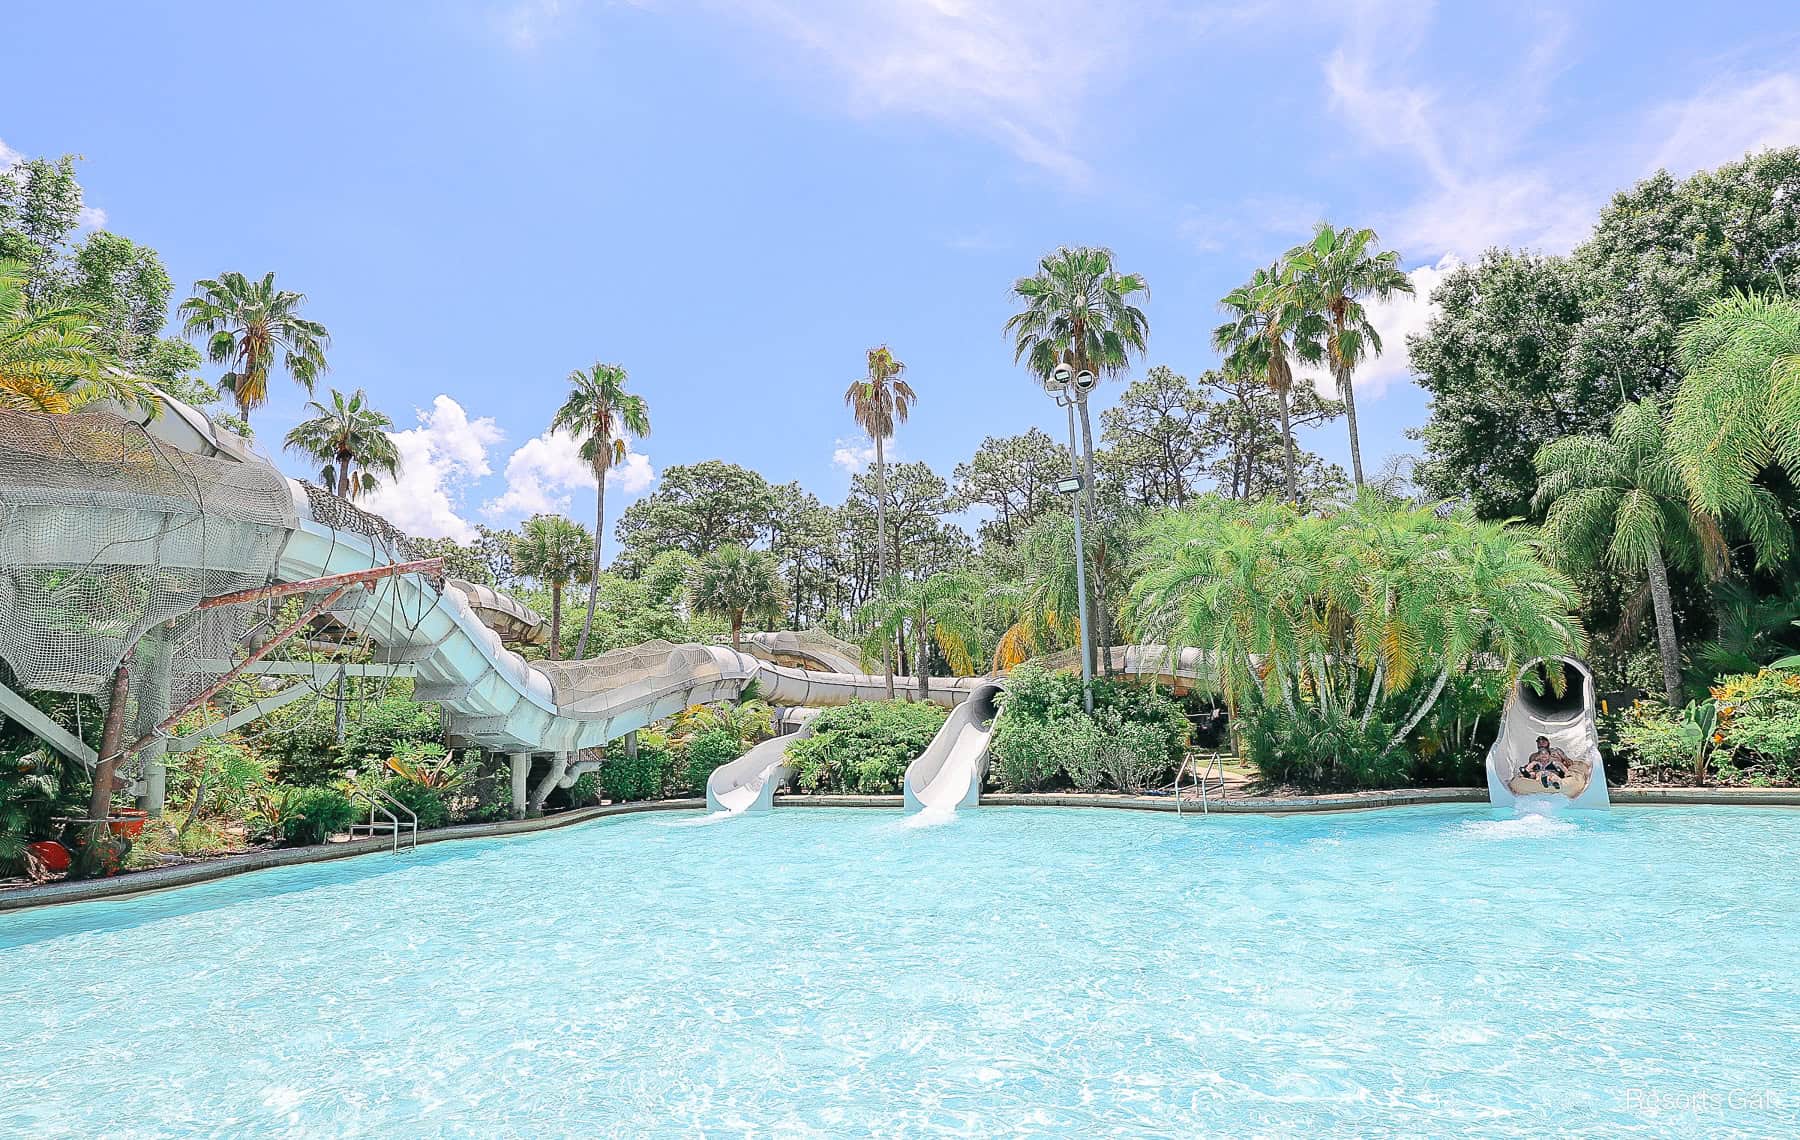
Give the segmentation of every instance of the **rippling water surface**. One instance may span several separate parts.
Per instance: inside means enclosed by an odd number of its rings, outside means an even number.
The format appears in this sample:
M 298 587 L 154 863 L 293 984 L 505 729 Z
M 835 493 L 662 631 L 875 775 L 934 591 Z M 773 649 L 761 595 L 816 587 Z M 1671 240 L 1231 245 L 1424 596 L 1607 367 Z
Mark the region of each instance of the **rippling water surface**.
M 1792 1135 L 1800 1132 L 1800 812 L 1666 807 L 1514 820 L 1480 808 L 1428 808 L 1312 817 L 1180 819 L 1127 812 L 980 808 L 939 827 L 906 828 L 897 812 L 795 809 L 694 828 L 674 814 L 637 815 L 519 839 L 440 844 L 415 853 L 277 870 L 139 899 L 0 916 L 0 1135 L 509 1136 L 703 1134 Z

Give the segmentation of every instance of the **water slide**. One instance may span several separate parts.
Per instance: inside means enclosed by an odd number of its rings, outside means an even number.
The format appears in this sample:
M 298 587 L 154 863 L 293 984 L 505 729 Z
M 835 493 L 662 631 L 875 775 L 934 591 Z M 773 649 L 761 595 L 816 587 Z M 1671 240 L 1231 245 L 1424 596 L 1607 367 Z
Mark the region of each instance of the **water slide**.
M 708 778 L 706 795 L 709 811 L 733 814 L 766 811 L 772 807 L 774 793 L 788 780 L 791 770 L 786 761 L 786 749 L 792 743 L 810 736 L 814 728 L 814 720 L 808 719 L 793 733 L 777 735 L 754 746 L 742 756 L 719 767 Z
M 219 637 L 221 609 L 201 609 L 203 600 L 272 582 L 295 583 L 393 565 L 408 559 L 405 535 L 341 499 L 282 476 L 268 461 L 172 399 L 164 415 L 151 421 L 99 410 L 61 416 L 0 412 L 0 650 L 23 686 L 101 695 L 120 657 L 144 640 L 169 639 L 163 668 L 203 675 L 224 675 L 239 635 Z M 390 666 L 414 677 L 416 697 L 442 705 L 446 732 L 459 745 L 513 755 L 517 794 L 521 760 L 548 753 L 552 770 L 531 794 L 533 804 L 600 763 L 589 750 L 698 703 L 735 699 L 749 686 L 776 705 L 826 706 L 885 697 L 884 679 L 850 671 L 814 671 L 777 663 L 727 646 L 654 642 L 575 662 L 528 661 L 507 647 L 501 632 L 530 633 L 537 615 L 493 590 L 450 585 L 423 572 L 390 573 L 352 589 L 329 607 L 329 616 L 374 649 L 374 668 Z M 982 683 L 975 678 L 932 678 L 929 700 L 954 707 Z M 133 668 L 132 694 L 143 707 L 142 670 Z
M 1561 665 L 1563 683 L 1560 693 L 1552 683 L 1544 661 L 1533 661 L 1520 671 L 1503 710 L 1499 734 L 1487 757 L 1486 768 L 1491 803 L 1530 810 L 1565 807 L 1605 808 L 1609 802 L 1595 719 L 1596 701 L 1592 672 L 1581 660 L 1565 656 L 1551 663 Z
M 903 783 L 904 805 L 909 812 L 948 812 L 977 805 L 987 766 L 990 740 L 998 711 L 997 699 L 1003 687 L 1000 682 L 985 679 L 964 702 L 955 707 L 926 750 L 907 767 Z

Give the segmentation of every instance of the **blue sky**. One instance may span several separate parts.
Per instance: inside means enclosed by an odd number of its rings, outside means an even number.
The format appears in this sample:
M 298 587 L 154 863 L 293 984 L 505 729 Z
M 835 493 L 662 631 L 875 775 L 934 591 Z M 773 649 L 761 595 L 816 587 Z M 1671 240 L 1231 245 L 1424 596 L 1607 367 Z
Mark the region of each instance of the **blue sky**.
M 1403 338 L 1428 318 L 1424 295 L 1446 267 L 1497 242 L 1560 251 L 1577 242 L 1608 193 L 1662 166 L 1683 173 L 1766 146 L 1800 143 L 1800 11 L 1790 2 L 1734 4 L 1729 19 L 1697 4 L 1101 3 L 1096 0 L 588 0 L 448 0 L 434 4 L 9 4 L 8 38 L 45 49 L 9 54 L 0 154 L 83 154 L 81 177 L 105 225 L 159 249 L 184 296 L 191 281 L 228 269 L 275 272 L 333 332 L 331 385 L 366 388 L 403 428 L 407 473 L 377 505 L 414 533 L 455 533 L 552 505 L 589 518 L 593 497 L 565 440 L 541 438 L 570 369 L 600 359 L 624 364 L 653 409 L 654 433 L 610 486 L 611 518 L 667 465 L 721 456 L 841 500 L 860 444 L 840 399 L 869 345 L 886 341 L 907 364 L 921 403 L 894 448 L 947 474 L 986 435 L 1060 426 L 1054 408 L 1013 364 L 1003 333 L 1009 284 L 1056 244 L 1104 244 L 1151 283 L 1149 360 L 1192 374 L 1215 362 L 1206 340 L 1218 297 L 1325 218 L 1374 226 L 1414 272 L 1422 297 L 1381 311 L 1389 353 L 1358 376 L 1367 457 L 1407 452 L 1426 403 L 1408 379 Z M 276 441 L 300 415 L 302 394 L 285 382 L 255 419 L 262 440 Z M 1306 441 L 1335 460 L 1348 455 L 1340 423 Z

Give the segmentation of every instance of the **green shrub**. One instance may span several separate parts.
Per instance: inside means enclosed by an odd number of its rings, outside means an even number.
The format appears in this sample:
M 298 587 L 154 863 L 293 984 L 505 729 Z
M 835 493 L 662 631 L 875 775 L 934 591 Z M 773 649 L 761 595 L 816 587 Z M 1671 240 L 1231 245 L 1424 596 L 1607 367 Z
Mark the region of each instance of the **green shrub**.
M 1793 782 L 1800 773 L 1800 673 L 1773 668 L 1750 674 L 1721 678 L 1713 690 L 1717 715 L 1718 753 L 1727 754 L 1720 759 L 1748 775 L 1751 782 Z
M 1376 717 L 1364 728 L 1358 719 L 1334 709 L 1322 713 L 1309 707 L 1298 717 L 1283 705 L 1245 707 L 1240 721 L 1246 753 L 1265 783 L 1293 785 L 1307 791 L 1338 791 L 1365 788 L 1389 788 L 1408 785 L 1411 756 L 1403 746 L 1382 753 L 1395 728 Z
M 436 704 L 424 704 L 413 700 L 410 682 L 396 682 L 396 688 L 377 699 L 355 706 L 347 719 L 344 742 L 338 750 L 340 766 L 361 767 L 365 761 L 384 762 L 390 756 L 413 753 L 412 745 L 426 743 L 442 745 L 443 740 L 440 710 Z
M 697 791 L 704 789 L 712 771 L 743 754 L 744 749 L 736 735 L 725 728 L 714 728 L 700 732 L 689 738 L 685 749 L 683 781 L 687 788 Z
M 1178 765 L 1189 740 L 1189 722 L 1178 701 L 1154 686 L 1132 680 L 1099 678 L 1093 680 L 1094 716 L 1084 713 L 1080 677 L 1068 672 L 1052 672 L 1026 664 L 1011 673 L 992 743 L 993 775 L 1001 786 L 1013 791 L 1031 791 L 1063 784 L 1088 791 L 1108 782 L 1128 790 L 1140 789 Z
M 283 798 L 282 838 L 285 844 L 292 846 L 319 844 L 347 828 L 357 813 L 355 807 L 344 794 L 332 788 L 309 787 L 288 789 Z
M 822 711 L 814 721 L 811 734 L 788 745 L 787 757 L 795 772 L 795 785 L 808 792 L 845 792 L 861 794 L 885 794 L 899 791 L 907 766 L 923 751 L 946 719 L 947 711 L 934 705 L 916 702 L 858 702 Z
M 445 826 L 449 820 L 449 811 L 442 793 L 435 788 L 403 779 L 393 779 L 386 784 L 385 792 L 414 813 L 420 830 L 432 829 Z M 395 810 L 394 814 L 404 821 L 404 813 Z
M 599 783 L 607 798 L 615 802 L 633 802 L 657 798 L 663 795 L 674 771 L 675 757 L 666 744 L 653 742 L 640 735 L 636 758 L 627 757 L 623 739 L 609 742 L 606 757 L 598 772 Z

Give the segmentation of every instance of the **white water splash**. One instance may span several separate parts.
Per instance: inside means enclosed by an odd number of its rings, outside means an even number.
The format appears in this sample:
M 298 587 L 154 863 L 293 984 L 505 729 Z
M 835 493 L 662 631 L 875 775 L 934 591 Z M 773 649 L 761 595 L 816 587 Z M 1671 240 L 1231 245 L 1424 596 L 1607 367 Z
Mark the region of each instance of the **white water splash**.
M 706 826 L 722 822 L 746 814 L 741 810 L 733 810 L 726 809 L 711 812 L 704 817 L 674 821 L 656 821 L 659 826 L 679 828 L 684 827 Z
M 1514 818 L 1465 822 L 1460 828 L 1464 833 L 1478 838 L 1491 839 L 1540 838 L 1569 834 L 1578 830 L 1577 825 L 1563 815 L 1568 803 L 1559 797 L 1526 797 L 1516 801 Z
M 956 808 L 952 806 L 927 806 L 906 817 L 901 824 L 904 829 L 911 830 L 931 828 L 951 823 L 956 819 Z

